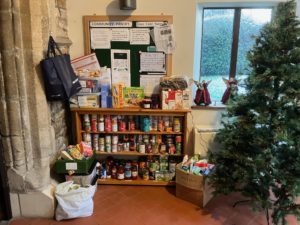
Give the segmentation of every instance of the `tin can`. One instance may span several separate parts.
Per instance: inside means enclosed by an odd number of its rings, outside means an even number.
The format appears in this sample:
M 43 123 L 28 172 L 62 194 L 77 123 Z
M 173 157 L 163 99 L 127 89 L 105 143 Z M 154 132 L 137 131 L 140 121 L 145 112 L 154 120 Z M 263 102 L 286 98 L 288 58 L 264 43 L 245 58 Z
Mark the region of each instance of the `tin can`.
M 151 130 L 153 131 L 157 131 L 158 129 L 158 120 L 156 116 L 153 116 L 151 122 Z
M 174 145 L 175 144 L 170 144 L 166 147 L 168 147 L 168 153 L 171 154 L 175 154 L 176 153 L 176 149 Z
M 117 152 L 118 146 L 117 144 L 112 144 L 111 147 L 112 145 L 111 150 L 114 154 L 115 153 Z
M 163 119 L 163 125 L 166 130 L 168 128 L 170 124 L 169 117 L 168 116 L 164 116 Z
M 112 135 L 112 144 L 118 144 L 118 135 Z
M 93 150 L 98 151 L 99 149 L 98 141 L 99 137 L 99 135 L 98 134 L 94 134 L 93 137 L 92 145 L 93 149 Z
M 158 128 L 157 127 L 158 131 L 162 132 L 164 129 L 163 121 L 161 117 L 158 117 L 158 126 L 157 124 Z
M 125 131 L 126 129 L 126 121 L 125 123 L 124 119 L 121 118 L 119 121 L 119 126 L 118 127 L 119 131 Z
M 111 144 L 105 144 L 105 151 L 107 152 L 111 152 Z
M 96 114 L 92 114 L 91 117 L 91 131 L 93 132 L 97 132 L 97 115 Z
M 91 124 L 89 114 L 84 114 L 83 119 L 83 126 L 84 130 L 88 132 L 91 131 Z
M 106 115 L 105 118 L 105 131 L 107 132 L 111 132 L 112 130 L 111 119 L 110 115 Z
M 106 135 L 105 138 L 105 144 L 111 144 L 111 136 L 110 135 Z
M 103 132 L 104 130 L 104 116 L 103 115 L 99 115 L 98 118 L 98 130 L 99 132 Z
M 149 132 L 150 130 L 150 121 L 149 117 L 145 116 L 142 121 L 143 121 L 142 126 L 143 124 L 142 129 L 144 132 Z
M 147 134 L 143 135 L 143 142 L 146 144 L 150 143 L 149 142 L 149 136 L 150 135 Z
M 178 136 L 175 136 L 175 142 L 177 143 L 181 143 L 182 141 L 182 137 L 180 135 L 176 135 Z
M 89 133 L 83 133 L 83 140 L 84 142 L 88 142 L 91 143 L 91 134 Z
M 105 150 L 105 145 L 103 144 L 99 144 L 99 151 L 104 152 Z
M 111 120 L 112 130 L 113 132 L 117 132 L 118 130 L 118 120 L 117 116 L 112 116 Z
M 178 118 L 174 118 L 173 127 L 173 131 L 176 132 L 180 132 L 181 130 L 181 126 L 180 119 Z
M 176 154 L 181 154 L 182 146 L 181 148 L 181 143 L 176 143 L 175 147 L 176 145 Z

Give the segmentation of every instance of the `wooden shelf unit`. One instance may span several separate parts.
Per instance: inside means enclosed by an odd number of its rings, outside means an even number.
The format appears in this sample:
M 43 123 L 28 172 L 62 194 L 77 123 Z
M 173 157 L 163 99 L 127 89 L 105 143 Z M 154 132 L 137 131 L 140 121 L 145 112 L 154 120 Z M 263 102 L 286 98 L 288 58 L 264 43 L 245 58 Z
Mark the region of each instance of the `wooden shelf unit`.
M 171 154 L 168 156 L 177 157 L 182 156 L 186 153 L 187 139 L 187 116 L 190 110 L 170 110 L 152 109 L 130 108 L 71 108 L 72 115 L 75 122 L 76 136 L 76 140 L 78 144 L 82 139 L 83 133 L 100 134 L 113 134 L 117 135 L 128 134 L 134 134 L 141 135 L 139 134 L 162 135 L 182 135 L 182 150 L 181 154 Z M 180 117 L 182 122 L 181 127 L 181 132 L 153 131 L 145 132 L 138 130 L 134 131 L 102 132 L 87 132 L 82 129 L 82 118 L 84 114 L 111 115 L 134 116 L 161 116 Z M 134 180 L 128 180 L 104 179 L 99 179 L 97 184 L 106 184 L 129 185 L 156 185 L 167 186 L 174 185 L 174 182 L 159 181 L 151 180 L 144 180 L 140 179 Z M 97 151 L 96 154 L 100 156 L 130 156 L 134 157 L 139 156 L 147 156 L 149 155 L 158 156 L 161 154 L 145 153 L 140 153 L 136 151 L 133 152 L 129 151 L 115 152 L 117 153 L 107 152 L 103 152 Z

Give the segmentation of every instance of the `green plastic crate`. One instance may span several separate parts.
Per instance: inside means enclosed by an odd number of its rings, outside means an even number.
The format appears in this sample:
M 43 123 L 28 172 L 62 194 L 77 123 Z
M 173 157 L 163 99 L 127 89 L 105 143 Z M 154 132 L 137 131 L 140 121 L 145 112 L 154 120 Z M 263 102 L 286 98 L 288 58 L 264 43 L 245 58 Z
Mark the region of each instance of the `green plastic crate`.
M 61 174 L 68 174 L 68 171 L 72 170 L 75 171 L 75 174 L 79 174 L 83 175 L 85 174 L 89 174 L 90 169 L 93 164 L 95 161 L 95 155 L 93 155 L 93 156 L 87 159 L 81 160 L 67 160 L 61 159 L 63 160 L 57 160 L 55 164 L 55 169 L 56 173 Z

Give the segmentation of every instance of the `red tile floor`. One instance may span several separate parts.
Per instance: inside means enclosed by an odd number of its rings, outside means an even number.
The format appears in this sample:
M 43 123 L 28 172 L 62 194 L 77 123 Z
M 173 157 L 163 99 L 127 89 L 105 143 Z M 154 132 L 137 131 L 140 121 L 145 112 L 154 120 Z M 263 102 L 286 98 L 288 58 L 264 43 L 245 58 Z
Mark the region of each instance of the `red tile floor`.
M 241 204 L 233 208 L 232 206 L 236 201 L 244 199 L 235 193 L 229 196 L 220 196 L 212 199 L 204 209 L 175 197 L 175 188 L 158 187 L 148 186 L 114 186 L 100 185 L 94 197 L 94 214 L 90 217 L 67 220 L 58 222 L 53 219 L 40 219 L 18 218 L 11 221 L 8 225 L 57 225 L 61 224 L 80 225 L 168 225 L 258 225 L 265 225 L 267 224 L 263 213 L 253 212 L 248 204 Z M 288 225 L 297 225 L 296 219 L 290 216 Z

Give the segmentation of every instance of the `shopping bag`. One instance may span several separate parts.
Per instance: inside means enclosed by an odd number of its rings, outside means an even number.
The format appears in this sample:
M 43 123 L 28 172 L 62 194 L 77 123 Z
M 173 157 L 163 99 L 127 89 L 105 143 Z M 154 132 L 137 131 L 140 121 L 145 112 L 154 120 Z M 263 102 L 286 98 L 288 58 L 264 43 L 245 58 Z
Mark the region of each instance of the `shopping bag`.
M 74 181 L 67 181 L 57 185 L 55 193 L 55 196 L 58 202 L 55 216 L 58 221 L 65 219 L 70 219 L 74 218 L 91 216 L 93 214 L 93 210 L 94 206 L 93 199 L 97 186 L 97 184 L 86 187 L 79 187 L 72 182 Z M 77 186 L 78 188 L 73 188 Z
M 46 93 L 47 100 L 52 101 L 69 99 L 69 98 L 77 93 L 81 90 L 81 86 L 78 78 L 75 74 L 71 66 L 70 57 L 68 54 L 62 54 L 58 46 L 54 40 L 52 36 L 49 37 L 47 54 L 46 58 L 41 61 L 41 66 L 44 78 Z M 56 54 L 56 50 L 57 50 L 59 54 Z

